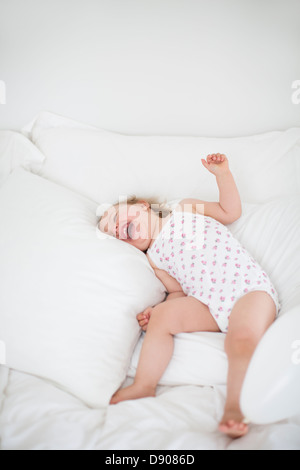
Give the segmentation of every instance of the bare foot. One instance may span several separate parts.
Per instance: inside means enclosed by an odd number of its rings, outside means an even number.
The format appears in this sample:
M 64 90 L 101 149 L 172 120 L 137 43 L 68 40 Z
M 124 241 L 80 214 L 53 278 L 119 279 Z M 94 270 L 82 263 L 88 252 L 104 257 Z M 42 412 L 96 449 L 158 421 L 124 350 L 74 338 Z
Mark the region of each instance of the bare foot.
M 138 384 L 132 384 L 132 385 L 122 389 L 118 390 L 112 397 L 110 401 L 110 404 L 116 404 L 122 401 L 123 401 L 142 398 L 147 397 L 154 397 L 155 395 L 155 388 L 146 387 L 137 385 Z
M 220 424 L 219 425 L 219 430 L 227 435 L 232 438 L 238 438 L 244 436 L 248 431 L 248 425 L 244 421 L 243 416 L 240 411 L 236 410 L 227 410 L 224 414 Z

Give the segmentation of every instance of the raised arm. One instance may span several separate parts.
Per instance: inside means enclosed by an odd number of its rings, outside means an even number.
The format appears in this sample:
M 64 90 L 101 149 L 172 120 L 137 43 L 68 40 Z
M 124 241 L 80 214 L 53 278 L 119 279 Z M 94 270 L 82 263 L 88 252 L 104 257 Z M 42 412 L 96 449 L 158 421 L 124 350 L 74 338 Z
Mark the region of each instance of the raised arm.
M 206 215 L 215 219 L 226 225 L 231 223 L 238 219 L 241 216 L 242 210 L 241 202 L 238 190 L 232 174 L 230 170 L 227 157 L 223 154 L 212 154 L 207 156 L 207 160 L 201 159 L 202 163 L 208 171 L 215 175 L 217 184 L 219 189 L 219 202 L 211 202 L 195 199 L 185 199 L 180 202 L 180 206 L 186 206 L 186 209 L 190 204 L 193 208 L 193 211 Z
M 215 175 L 217 184 L 219 189 L 219 204 L 225 213 L 229 214 L 235 219 L 239 218 L 242 213 L 240 196 L 235 182 L 232 174 L 229 168 L 228 158 L 223 154 L 213 154 L 208 156 L 206 160 L 202 159 L 202 162 L 206 169 Z

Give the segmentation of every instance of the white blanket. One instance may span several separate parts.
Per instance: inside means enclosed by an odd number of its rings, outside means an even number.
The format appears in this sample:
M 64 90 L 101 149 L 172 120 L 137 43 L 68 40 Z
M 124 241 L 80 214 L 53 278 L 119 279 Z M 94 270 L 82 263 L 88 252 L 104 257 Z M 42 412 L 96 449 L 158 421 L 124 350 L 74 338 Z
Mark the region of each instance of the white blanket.
M 265 426 L 250 425 L 250 431 L 247 435 L 237 440 L 232 440 L 218 432 L 217 427 L 223 411 L 225 392 L 225 386 L 207 387 L 193 386 L 159 387 L 157 397 L 125 402 L 102 409 L 91 409 L 84 405 L 81 401 L 42 379 L 8 369 L 2 366 L 0 370 L 0 432 L 1 450 L 40 449 L 58 449 L 143 450 L 179 450 L 224 449 L 237 450 L 256 449 L 260 450 L 289 449 L 300 450 L 300 417 Z

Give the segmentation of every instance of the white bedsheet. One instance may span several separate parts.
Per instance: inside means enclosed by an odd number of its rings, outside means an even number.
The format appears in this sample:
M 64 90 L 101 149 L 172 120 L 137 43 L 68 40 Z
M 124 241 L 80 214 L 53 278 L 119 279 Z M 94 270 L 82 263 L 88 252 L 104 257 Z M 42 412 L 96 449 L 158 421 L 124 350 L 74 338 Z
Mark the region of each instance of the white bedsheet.
M 264 449 L 268 450 L 287 449 L 300 450 L 300 416 L 274 424 L 265 426 L 250 425 L 250 431 L 247 435 L 237 440 L 232 440 L 218 432 L 217 427 L 223 411 L 225 392 L 225 386 L 209 387 L 192 386 L 159 387 L 157 397 L 125 402 L 102 409 L 91 409 L 84 405 L 81 401 L 42 379 L 15 371 L 0 366 L 0 434 L 1 450 L 41 449 L 120 450 L 199 450 L 203 449 L 230 450 Z

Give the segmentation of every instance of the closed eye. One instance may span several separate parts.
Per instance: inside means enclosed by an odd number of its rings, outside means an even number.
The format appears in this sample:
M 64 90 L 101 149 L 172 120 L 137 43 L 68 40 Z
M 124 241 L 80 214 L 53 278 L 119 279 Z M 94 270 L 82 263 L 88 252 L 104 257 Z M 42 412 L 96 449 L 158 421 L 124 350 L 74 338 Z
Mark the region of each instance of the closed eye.
M 117 207 L 116 212 L 116 213 L 113 219 L 114 221 L 115 224 L 119 213 L 119 209 Z

